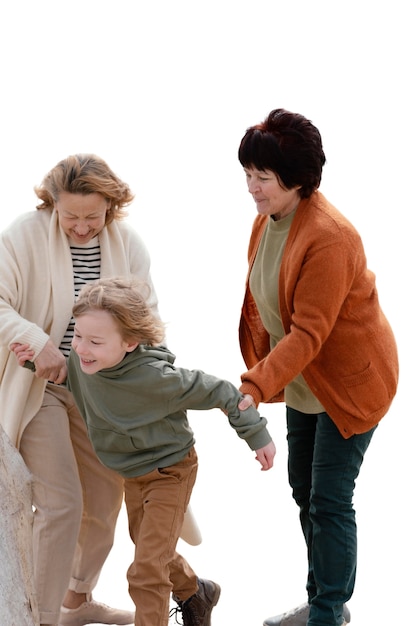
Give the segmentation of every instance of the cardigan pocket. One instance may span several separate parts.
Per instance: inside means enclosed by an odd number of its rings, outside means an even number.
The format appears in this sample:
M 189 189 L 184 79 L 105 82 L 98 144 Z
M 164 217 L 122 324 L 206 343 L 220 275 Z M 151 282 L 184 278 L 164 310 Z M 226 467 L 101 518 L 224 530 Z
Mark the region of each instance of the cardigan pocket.
M 390 397 L 384 381 L 375 367 L 370 362 L 367 367 L 362 371 L 348 376 L 343 377 L 342 382 L 351 401 L 359 411 L 363 418 L 368 419 L 374 414 L 379 412 L 390 403 Z

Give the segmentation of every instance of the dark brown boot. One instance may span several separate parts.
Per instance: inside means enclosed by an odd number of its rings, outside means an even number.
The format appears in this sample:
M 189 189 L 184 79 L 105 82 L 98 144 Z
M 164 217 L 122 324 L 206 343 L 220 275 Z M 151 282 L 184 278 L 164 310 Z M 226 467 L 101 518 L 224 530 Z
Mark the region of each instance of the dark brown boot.
M 221 592 L 220 586 L 212 581 L 202 579 L 198 579 L 199 588 L 196 594 L 184 601 L 179 601 L 175 598 L 179 604 L 179 608 L 182 613 L 183 626 L 211 626 L 211 614 L 212 610 L 217 603 Z

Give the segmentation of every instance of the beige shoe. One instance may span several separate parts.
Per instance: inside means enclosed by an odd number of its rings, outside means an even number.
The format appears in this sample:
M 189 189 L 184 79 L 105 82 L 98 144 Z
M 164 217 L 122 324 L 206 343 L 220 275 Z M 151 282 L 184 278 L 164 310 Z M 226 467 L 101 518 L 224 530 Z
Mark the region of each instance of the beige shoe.
M 83 603 L 76 609 L 70 609 L 63 606 L 61 608 L 59 626 L 84 626 L 88 624 L 103 624 L 123 626 L 134 624 L 135 618 L 135 613 L 130 611 L 114 609 L 104 604 L 95 601 L 91 599 Z

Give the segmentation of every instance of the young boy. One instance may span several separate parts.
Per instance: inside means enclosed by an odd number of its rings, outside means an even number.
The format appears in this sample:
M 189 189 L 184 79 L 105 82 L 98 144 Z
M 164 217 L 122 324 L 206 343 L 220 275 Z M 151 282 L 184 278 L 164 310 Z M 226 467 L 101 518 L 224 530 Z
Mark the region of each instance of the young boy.
M 141 294 L 140 286 L 128 279 L 102 279 L 83 288 L 73 309 L 75 328 L 68 368 L 67 383 L 86 422 L 89 435 L 95 450 L 102 463 L 120 473 L 125 479 L 125 497 L 131 537 L 135 545 L 135 558 L 128 571 L 129 592 L 136 606 L 135 626 L 167 626 L 169 615 L 169 600 L 171 589 L 182 613 L 184 626 L 210 626 L 211 612 L 221 594 L 219 585 L 211 581 L 199 579 L 184 558 L 175 551 L 196 476 L 198 464 L 193 433 L 187 420 L 187 409 L 200 410 L 220 408 L 227 414 L 231 425 L 256 453 L 256 457 L 265 471 L 272 467 L 275 447 L 266 428 L 266 420 L 252 407 L 240 412 L 237 406 L 243 395 L 230 383 L 199 371 L 174 367 L 175 356 L 160 344 L 164 336 L 164 325 L 150 310 Z M 19 363 L 25 357 L 20 352 Z

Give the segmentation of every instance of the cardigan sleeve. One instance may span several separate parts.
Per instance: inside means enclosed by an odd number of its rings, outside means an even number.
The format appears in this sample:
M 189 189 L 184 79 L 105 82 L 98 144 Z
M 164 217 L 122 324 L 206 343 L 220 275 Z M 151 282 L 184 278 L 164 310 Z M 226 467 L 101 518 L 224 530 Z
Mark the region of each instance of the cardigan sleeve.
M 45 241 L 49 217 L 43 214 L 38 215 L 34 212 L 25 215 L 18 219 L 0 235 L 0 259 L 1 267 L 0 290 L 0 343 L 4 348 L 8 348 L 10 344 L 15 342 L 29 344 L 34 351 L 36 357 L 43 348 L 50 337 L 43 328 L 51 321 L 49 314 L 48 301 L 41 289 L 37 289 L 36 285 L 41 285 L 49 278 L 49 261 L 47 255 L 48 247 Z

